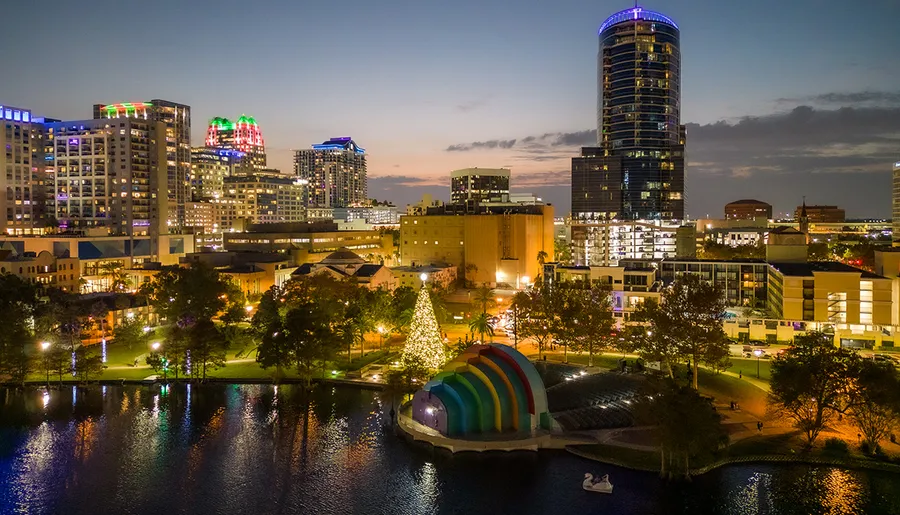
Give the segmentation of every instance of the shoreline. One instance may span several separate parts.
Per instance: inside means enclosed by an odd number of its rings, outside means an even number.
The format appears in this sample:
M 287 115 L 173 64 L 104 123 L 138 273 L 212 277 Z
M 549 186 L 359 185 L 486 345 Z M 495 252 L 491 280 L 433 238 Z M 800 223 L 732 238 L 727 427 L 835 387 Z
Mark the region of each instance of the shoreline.
M 816 466 L 826 466 L 857 470 L 861 469 L 900 474 L 900 464 L 870 460 L 851 458 L 835 458 L 797 454 L 793 455 L 773 454 L 754 455 L 727 457 L 698 468 L 691 468 L 690 477 L 702 475 L 714 470 L 731 465 L 760 463 L 775 464 L 802 464 Z M 628 469 L 659 474 L 661 470 L 657 467 L 647 467 L 581 450 L 578 446 L 566 446 L 566 451 L 582 458 L 597 462 Z
M 130 379 L 106 379 L 82 381 L 72 379 L 56 380 L 51 380 L 49 384 L 50 388 L 62 386 L 68 387 L 73 386 L 121 386 L 125 385 L 142 386 L 173 384 L 253 384 L 268 385 L 305 384 L 306 380 L 297 378 L 286 378 L 276 382 L 274 379 L 250 378 L 232 378 L 210 377 L 204 380 L 198 379 L 175 378 L 150 380 Z M 330 385 L 351 386 L 371 390 L 385 390 L 386 384 L 368 381 L 326 378 L 314 378 L 310 381 L 313 385 L 322 384 Z M 20 388 L 24 387 L 45 388 L 49 385 L 46 381 L 40 381 L 28 380 L 23 383 L 0 382 L 0 387 L 9 388 Z

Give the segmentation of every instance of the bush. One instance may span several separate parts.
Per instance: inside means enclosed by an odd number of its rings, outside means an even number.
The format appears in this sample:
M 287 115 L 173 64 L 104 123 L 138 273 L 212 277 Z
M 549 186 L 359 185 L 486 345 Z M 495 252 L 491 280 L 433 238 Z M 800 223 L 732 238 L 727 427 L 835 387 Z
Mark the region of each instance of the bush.
M 872 455 L 879 456 L 884 454 L 882 449 L 880 445 L 876 444 L 873 452 L 871 445 L 870 447 L 869 442 L 864 440 L 860 445 L 860 449 L 862 453 L 868 456 Z
M 847 442 L 839 438 L 828 438 L 824 443 L 824 450 L 830 453 L 842 455 L 848 455 L 850 450 Z

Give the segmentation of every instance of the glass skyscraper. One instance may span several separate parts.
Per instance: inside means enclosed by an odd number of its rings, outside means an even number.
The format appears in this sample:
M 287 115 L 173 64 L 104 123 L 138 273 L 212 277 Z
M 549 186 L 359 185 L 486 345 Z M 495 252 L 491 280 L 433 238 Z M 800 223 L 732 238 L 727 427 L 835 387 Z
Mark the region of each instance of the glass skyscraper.
M 601 26 L 599 32 L 598 75 L 597 146 L 582 149 L 582 156 L 572 159 L 572 216 L 581 221 L 623 220 L 679 220 L 684 218 L 684 156 L 685 130 L 680 121 L 680 38 L 677 24 L 665 15 L 636 7 L 613 14 Z

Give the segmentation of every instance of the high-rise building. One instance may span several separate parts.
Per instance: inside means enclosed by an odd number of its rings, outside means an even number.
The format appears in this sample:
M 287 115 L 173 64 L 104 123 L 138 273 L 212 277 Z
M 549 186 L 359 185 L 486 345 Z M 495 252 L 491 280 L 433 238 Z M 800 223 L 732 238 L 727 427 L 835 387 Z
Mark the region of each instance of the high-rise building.
M 892 234 L 893 246 L 900 246 L 900 161 L 893 163 L 892 188 Z
M 6 234 L 25 234 L 40 233 L 44 225 L 45 188 L 44 177 L 44 166 L 41 124 L 34 121 L 30 110 L 0 105 L 0 122 L 4 126 L 0 132 L 0 147 L 6 150 L 0 152 L 0 217 L 0 229 Z
M 753 199 L 742 199 L 726 204 L 724 208 L 725 219 L 734 220 L 751 220 L 756 219 L 767 220 L 772 219 L 773 213 L 771 204 Z
M 572 201 L 573 217 L 585 220 L 679 220 L 684 218 L 684 159 L 685 129 L 680 120 L 680 32 L 674 21 L 659 13 L 635 7 L 611 15 L 600 27 L 598 63 L 597 147 L 583 148 L 581 157 L 573 158 L 572 173 Z
M 294 168 L 295 174 L 299 179 L 308 181 L 307 200 L 308 207 L 328 208 L 345 207 L 362 204 L 368 200 L 365 150 L 357 145 L 350 137 L 333 138 L 318 145 L 313 145 L 311 149 L 299 150 L 295 152 Z
M 241 151 L 243 156 L 240 162 L 240 173 L 250 173 L 254 170 L 261 170 L 266 168 L 267 164 L 265 146 L 261 131 L 259 126 L 254 118 L 243 115 L 236 121 L 232 121 L 226 118 L 218 117 L 212 119 L 209 124 L 205 142 L 207 147 Z
M 458 204 L 469 202 L 477 202 L 500 201 L 509 197 L 510 169 L 503 169 L 469 168 L 451 171 L 451 203 Z
M 184 206 L 191 198 L 190 176 L 191 170 L 191 113 L 189 106 L 165 100 L 154 99 L 148 102 L 118 103 L 112 104 L 94 104 L 93 117 L 99 119 L 132 118 L 165 123 L 164 137 L 157 137 L 155 144 L 165 147 L 166 156 L 165 163 L 167 176 L 166 191 L 168 207 L 167 224 L 170 231 L 175 231 L 184 226 L 185 217 Z
M 45 138 L 44 149 L 46 168 L 49 211 L 63 229 L 105 227 L 111 235 L 148 235 L 155 236 L 168 233 L 166 226 L 167 196 L 166 149 L 154 141 L 167 131 L 164 122 L 145 119 L 123 117 L 116 119 L 100 119 L 44 123 Z
M 224 179 L 225 198 L 234 200 L 235 211 L 234 216 L 239 219 L 245 219 L 254 224 L 306 221 L 306 209 L 303 203 L 305 185 L 295 178 L 270 174 L 259 173 L 255 174 L 229 177 Z M 224 220 L 219 224 L 227 230 L 229 223 Z
M 236 174 L 237 164 L 245 156 L 242 152 L 225 148 L 201 147 L 196 147 L 191 149 L 191 174 L 190 178 L 191 190 L 191 196 L 194 203 L 204 199 L 218 198 L 222 196 L 224 179 Z

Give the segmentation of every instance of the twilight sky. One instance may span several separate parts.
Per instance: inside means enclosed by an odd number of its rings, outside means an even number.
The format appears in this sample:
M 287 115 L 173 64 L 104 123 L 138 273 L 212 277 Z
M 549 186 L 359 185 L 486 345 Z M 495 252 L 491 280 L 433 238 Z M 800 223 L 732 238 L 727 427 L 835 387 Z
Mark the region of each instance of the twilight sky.
M 557 0 L 550 2 L 515 2 L 508 0 L 462 0 L 439 2 L 401 0 L 322 2 L 286 0 L 156 0 L 152 2 L 97 0 L 82 2 L 16 1 L 4 6 L 0 46 L 0 104 L 30 108 L 38 115 L 67 119 L 91 118 L 91 104 L 164 98 L 193 106 L 193 143 L 200 146 L 209 117 L 253 115 L 260 124 L 269 149 L 270 166 L 291 171 L 292 151 L 334 136 L 351 136 L 369 152 L 369 196 L 406 205 L 428 192 L 447 198 L 449 170 L 471 166 L 512 168 L 513 191 L 534 191 L 568 213 L 570 158 L 595 138 L 597 28 L 608 15 L 633 5 L 626 1 Z M 791 210 L 806 194 L 808 203 L 837 203 L 852 217 L 890 216 L 890 165 L 900 158 L 900 3 L 896 0 L 758 0 L 750 3 L 715 0 L 654 1 L 640 4 L 671 16 L 682 29 L 682 122 L 688 124 L 687 211 L 692 217 L 720 216 L 726 202 L 749 196 L 772 203 L 778 212 Z

